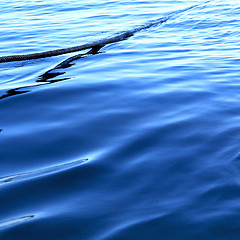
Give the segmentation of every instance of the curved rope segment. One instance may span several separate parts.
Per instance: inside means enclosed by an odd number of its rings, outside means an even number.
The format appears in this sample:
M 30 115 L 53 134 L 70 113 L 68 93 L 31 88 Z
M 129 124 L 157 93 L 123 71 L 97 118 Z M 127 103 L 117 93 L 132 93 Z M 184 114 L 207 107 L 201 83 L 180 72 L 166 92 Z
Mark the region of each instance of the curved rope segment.
M 54 50 L 29 54 L 4 56 L 0 57 L 0 63 L 7 62 L 15 61 L 19 61 L 35 59 L 49 57 L 65 54 L 75 52 L 92 48 L 100 48 L 108 44 L 114 43 L 117 42 L 122 41 L 132 36 L 137 32 L 147 29 L 154 26 L 165 22 L 171 17 L 176 15 L 177 14 L 182 13 L 194 8 L 208 3 L 212 1 L 210 0 L 207 1 L 201 4 L 196 4 L 184 9 L 175 11 L 171 13 L 166 17 L 164 17 L 151 21 L 147 24 L 125 32 L 116 36 L 97 41 L 91 43 L 73 47 Z

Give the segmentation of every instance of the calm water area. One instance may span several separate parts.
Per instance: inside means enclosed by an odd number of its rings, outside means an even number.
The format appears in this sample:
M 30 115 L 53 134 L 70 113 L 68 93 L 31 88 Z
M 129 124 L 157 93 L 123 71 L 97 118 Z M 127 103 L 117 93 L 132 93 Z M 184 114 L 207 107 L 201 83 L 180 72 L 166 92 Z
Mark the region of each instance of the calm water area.
M 240 240 L 240 234 L 240 19 L 240 0 L 173 0 L 134 0 L 103 0 L 73 1 L 59 0 L 12 1 L 0 0 L 0 56 L 39 52 L 75 46 L 111 37 L 163 17 L 171 16 L 166 22 L 138 32 L 126 40 L 106 45 L 94 54 L 83 52 L 81 57 L 65 67 L 55 68 L 61 62 L 80 53 L 75 53 L 39 59 L 5 63 L 0 63 L 0 240 L 192 240 Z

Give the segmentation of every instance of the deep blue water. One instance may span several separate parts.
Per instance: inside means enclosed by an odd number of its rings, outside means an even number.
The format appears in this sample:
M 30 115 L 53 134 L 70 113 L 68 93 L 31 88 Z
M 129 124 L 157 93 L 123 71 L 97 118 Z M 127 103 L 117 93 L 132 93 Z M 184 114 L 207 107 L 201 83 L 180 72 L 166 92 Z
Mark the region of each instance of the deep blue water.
M 201 4 L 186 11 L 176 12 L 167 22 L 139 32 L 126 40 L 105 46 L 98 54 L 88 55 L 77 60 L 68 68 L 49 71 L 55 73 L 44 78 L 41 76 L 69 57 L 77 53 L 42 59 L 0 64 L 0 240 L 81 240 L 156 240 L 160 239 L 169 240 L 238 240 L 240 236 L 240 51 L 239 43 L 240 33 L 240 3 L 236 0 L 212 0 L 205 4 L 202 0 L 126 1 L 91 0 L 87 1 L 42 0 L 34 1 L 1 0 L 0 5 L 0 55 L 23 54 L 75 46 L 109 37 L 194 5 Z

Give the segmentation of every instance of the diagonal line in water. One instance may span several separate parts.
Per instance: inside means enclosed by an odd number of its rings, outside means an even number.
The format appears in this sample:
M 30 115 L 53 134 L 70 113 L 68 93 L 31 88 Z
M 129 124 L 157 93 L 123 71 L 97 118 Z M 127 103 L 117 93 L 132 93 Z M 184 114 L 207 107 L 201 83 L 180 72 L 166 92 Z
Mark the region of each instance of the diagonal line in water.
M 87 44 L 80 46 L 69 48 L 70 49 L 85 47 L 84 49 L 91 48 L 93 49 L 84 54 L 79 54 L 71 57 L 65 60 L 53 68 L 49 70 L 40 76 L 36 82 L 40 82 L 42 83 L 33 87 L 56 82 L 64 80 L 68 80 L 70 78 L 65 78 L 54 80 L 48 80 L 60 75 L 64 74 L 64 72 L 57 72 L 53 73 L 52 70 L 70 67 L 72 64 L 71 62 L 83 57 L 94 54 L 97 54 L 99 49 L 103 47 L 108 44 L 121 41 L 126 39 L 132 36 L 137 32 L 160 24 L 165 22 L 169 19 L 173 17 L 177 17 L 177 15 L 188 11 L 195 8 L 203 6 L 217 0 L 209 0 L 199 4 L 193 5 L 184 9 L 177 10 L 172 12 L 168 13 L 168 16 L 149 21 L 149 22 L 134 29 L 128 31 L 124 33 L 111 38 L 106 39 L 96 42 L 90 43 L 92 44 Z M 9 97 L 14 96 L 20 94 L 30 92 L 27 90 L 22 90 L 22 89 L 34 86 L 25 86 L 18 88 L 8 90 L 4 95 L 0 96 L 0 100 Z M 0 63 L 6 61 L 10 57 L 10 61 L 19 61 L 24 60 L 21 56 L 25 56 L 27 61 L 29 54 L 25 55 L 16 55 L 0 57 Z M 19 59 L 14 60 L 15 56 Z M 79 51 L 82 49 L 77 49 L 75 51 Z M 65 53 L 55 54 L 58 55 Z M 40 53 L 44 54 L 45 52 Z M 101 44 L 98 43 L 101 42 Z M 54 52 L 55 51 L 49 51 Z M 58 51 L 60 50 L 55 50 Z M 56 55 L 51 55 L 54 56 Z
M 29 220 L 35 217 L 34 215 L 29 215 L 31 216 L 26 216 L 22 217 L 9 220 L 1 222 L 0 223 L 0 228 L 2 228 L 17 224 L 22 222 L 25 221 Z
M 0 178 L 0 185 L 19 181 L 28 180 L 33 178 L 40 177 L 47 175 L 53 174 L 54 173 L 59 172 L 72 168 L 76 167 L 88 161 L 88 159 L 80 159 L 82 160 L 78 160 L 61 164 L 53 166 L 46 168 L 41 169 L 32 171 L 4 177 Z
M 103 40 L 98 41 L 73 47 L 54 50 L 50 51 L 34 53 L 30 54 L 16 55 L 4 56 L 0 57 L 0 63 L 3 62 L 20 61 L 34 59 L 40 58 L 49 57 L 70 53 L 100 46 L 101 47 L 105 46 L 105 45 L 117 42 L 122 41 L 134 35 L 135 33 L 145 29 L 147 29 L 156 25 L 161 24 L 165 22 L 170 18 L 180 13 L 183 13 L 197 7 L 199 7 L 208 3 L 212 2 L 214 0 L 209 0 L 202 3 L 193 5 L 189 7 L 169 13 L 166 17 L 162 17 L 155 20 L 151 21 L 144 25 L 131 30 L 125 31 L 125 32 L 113 37 L 103 39 Z
M 167 16 L 163 17 L 153 20 L 150 21 L 146 24 L 141 26 L 129 31 L 129 32 L 131 31 L 133 34 L 142 30 L 144 30 L 160 24 L 163 23 L 164 23 L 170 19 L 172 17 L 174 17 L 179 14 L 186 12 L 190 10 L 207 4 L 208 3 L 212 2 L 214 0 L 209 0 L 202 3 L 193 5 L 186 8 L 170 12 Z

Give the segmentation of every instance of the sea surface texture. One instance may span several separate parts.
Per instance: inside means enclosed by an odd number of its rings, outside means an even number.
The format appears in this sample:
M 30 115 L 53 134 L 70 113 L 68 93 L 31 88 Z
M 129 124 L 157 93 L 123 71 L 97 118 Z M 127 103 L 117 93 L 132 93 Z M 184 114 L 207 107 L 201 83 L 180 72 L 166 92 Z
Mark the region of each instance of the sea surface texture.
M 76 46 L 114 36 L 150 23 L 160 18 L 167 18 L 166 22 L 145 29 L 122 41 L 106 45 L 97 52 L 85 51 L 41 59 L 4 63 L 0 63 L 0 240 L 194 240 L 240 240 L 240 234 L 240 23 L 240 0 L 234 0 L 146 0 L 90 0 L 86 1 L 48 0 L 29 1 L 25 0 L 0 0 L 0 55 L 26 54 Z M 60 63 L 75 55 L 75 59 L 67 64 Z

